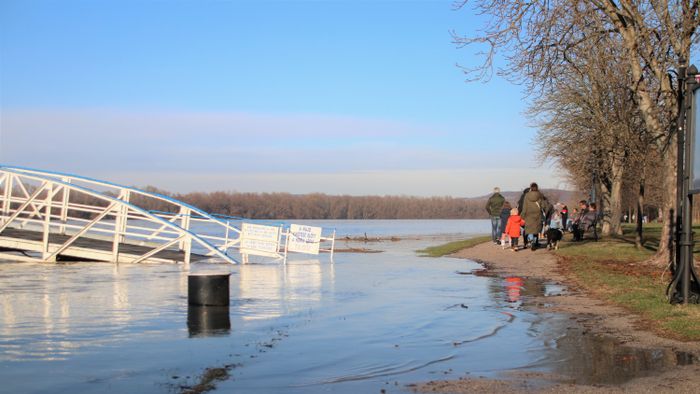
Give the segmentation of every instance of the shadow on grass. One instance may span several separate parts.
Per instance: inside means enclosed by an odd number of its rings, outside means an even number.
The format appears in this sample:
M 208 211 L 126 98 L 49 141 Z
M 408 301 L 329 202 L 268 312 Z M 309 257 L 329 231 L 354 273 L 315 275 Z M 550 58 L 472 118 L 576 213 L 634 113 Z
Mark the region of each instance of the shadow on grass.
M 684 340 L 700 340 L 700 305 L 681 306 L 671 305 L 666 297 L 665 290 L 669 280 L 669 275 L 663 276 L 662 268 L 642 263 L 654 255 L 658 248 L 661 231 L 661 225 L 652 225 L 644 228 L 645 246 L 638 250 L 634 244 L 634 226 L 623 226 L 623 236 L 605 237 L 597 242 L 591 239 L 578 242 L 564 242 L 556 253 L 561 259 L 562 268 L 583 288 L 598 298 L 603 299 L 620 306 L 642 317 L 641 325 L 662 336 Z

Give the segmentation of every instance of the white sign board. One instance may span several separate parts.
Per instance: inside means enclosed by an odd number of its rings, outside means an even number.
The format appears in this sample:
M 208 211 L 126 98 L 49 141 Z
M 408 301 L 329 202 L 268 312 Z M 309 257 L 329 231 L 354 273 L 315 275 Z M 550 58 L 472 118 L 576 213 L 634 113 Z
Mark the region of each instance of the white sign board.
M 240 253 L 245 254 L 278 257 L 279 237 L 280 229 L 279 227 L 254 224 L 243 222 L 241 230 Z
M 320 243 L 322 228 L 303 225 L 291 224 L 288 242 L 288 251 L 309 254 L 319 254 Z

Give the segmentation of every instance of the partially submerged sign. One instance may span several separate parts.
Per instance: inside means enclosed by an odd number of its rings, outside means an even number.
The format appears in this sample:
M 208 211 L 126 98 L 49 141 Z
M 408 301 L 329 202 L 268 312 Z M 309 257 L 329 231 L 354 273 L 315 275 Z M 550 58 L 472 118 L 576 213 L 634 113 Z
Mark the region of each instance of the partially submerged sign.
M 287 247 L 288 252 L 294 252 L 310 254 L 319 254 L 322 228 L 304 225 L 292 224 L 290 226 Z
M 245 254 L 274 257 L 279 257 L 280 227 L 270 226 L 243 222 L 241 227 L 240 246 L 240 253 Z

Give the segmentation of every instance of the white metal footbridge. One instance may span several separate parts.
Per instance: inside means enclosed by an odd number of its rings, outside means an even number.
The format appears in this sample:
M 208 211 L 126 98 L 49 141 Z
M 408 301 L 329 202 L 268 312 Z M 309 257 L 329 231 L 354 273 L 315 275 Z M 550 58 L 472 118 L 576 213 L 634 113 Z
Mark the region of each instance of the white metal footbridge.
M 12 166 L 0 165 L 0 258 L 41 262 L 54 262 L 64 260 L 81 260 L 138 263 L 143 262 L 190 262 L 210 259 L 230 263 L 237 263 L 228 251 L 240 245 L 240 229 L 195 207 L 166 196 L 135 188 L 75 175 Z M 157 206 L 157 211 L 147 208 Z

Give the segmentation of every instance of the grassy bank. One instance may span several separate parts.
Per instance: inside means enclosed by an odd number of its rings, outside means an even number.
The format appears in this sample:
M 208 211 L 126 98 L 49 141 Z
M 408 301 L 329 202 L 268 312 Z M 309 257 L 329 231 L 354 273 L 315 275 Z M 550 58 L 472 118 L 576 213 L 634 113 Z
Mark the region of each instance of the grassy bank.
M 639 250 L 634 245 L 633 227 L 625 227 L 625 233 L 622 237 L 606 238 L 597 242 L 587 241 L 578 243 L 564 242 L 556 253 L 561 259 L 566 272 L 582 287 L 595 296 L 625 308 L 639 315 L 648 328 L 663 336 L 684 340 L 700 340 L 700 306 L 696 305 L 682 306 L 670 305 L 664 292 L 670 280 L 670 272 L 640 263 L 653 255 L 658 243 L 661 226 L 652 225 L 645 227 L 646 241 L 643 249 Z
M 486 235 L 464 240 L 450 242 L 445 244 L 429 247 L 415 251 L 422 257 L 440 257 L 451 254 L 463 249 L 469 248 L 482 243 L 491 241 L 491 236 Z

